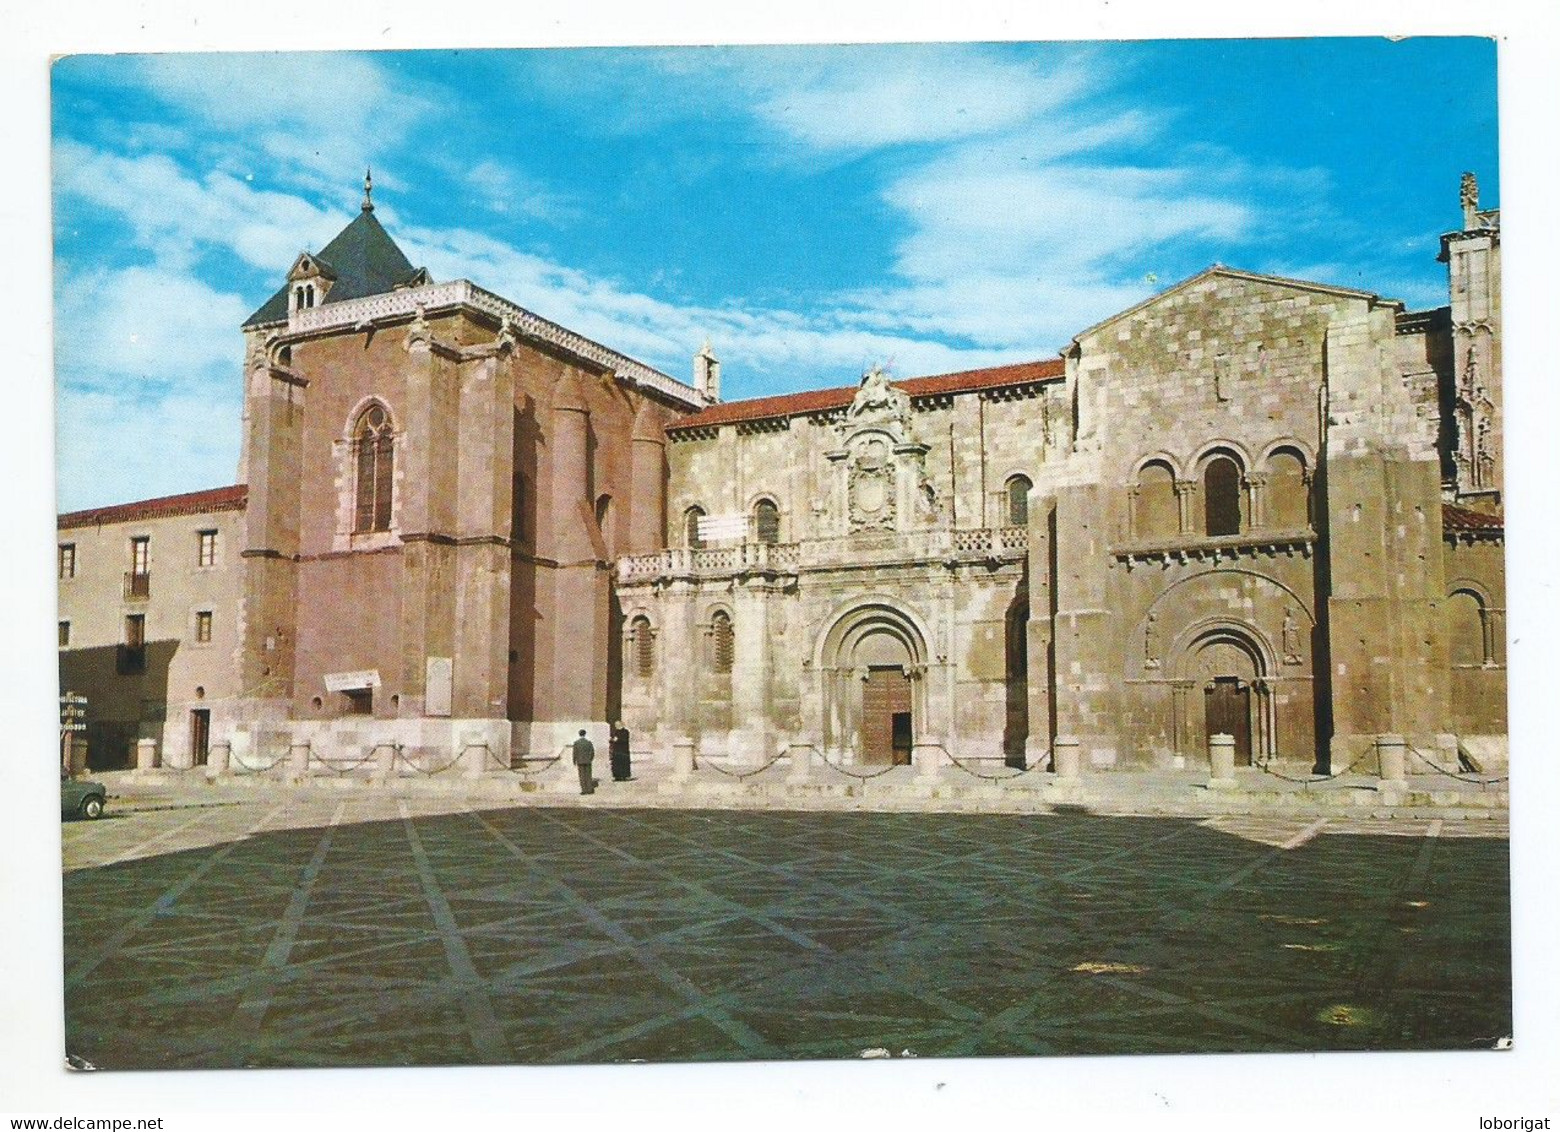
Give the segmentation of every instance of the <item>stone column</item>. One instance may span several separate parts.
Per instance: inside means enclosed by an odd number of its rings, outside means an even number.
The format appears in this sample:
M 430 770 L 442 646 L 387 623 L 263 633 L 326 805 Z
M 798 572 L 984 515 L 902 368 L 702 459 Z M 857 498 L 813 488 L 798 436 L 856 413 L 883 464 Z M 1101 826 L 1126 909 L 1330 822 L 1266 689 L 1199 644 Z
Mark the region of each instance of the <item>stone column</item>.
M 1215 733 L 1208 737 L 1210 767 L 1209 787 L 1234 786 L 1234 764 L 1235 742 L 1234 736 L 1226 733 Z
M 1401 785 L 1405 782 L 1406 764 L 1406 741 L 1403 736 L 1394 734 L 1383 734 L 1376 737 L 1376 744 L 1379 761 L 1379 773 L 1382 786 Z
M 1172 738 L 1174 754 L 1184 760 L 1193 747 L 1190 718 L 1192 694 L 1196 686 L 1195 680 L 1176 680 L 1172 686 L 1173 705 L 1172 722 L 1174 733 Z
M 1026 626 L 1028 733 L 1024 753 L 1029 766 L 1038 766 L 1051 755 L 1050 742 L 1052 732 L 1051 701 L 1055 676 L 1052 670 L 1053 616 L 1053 580 L 1051 576 L 1051 518 L 1055 505 L 1054 498 L 1035 495 L 1031 499 L 1029 515 L 1028 588 L 1030 609 Z
M 457 718 L 504 719 L 508 714 L 511 555 L 508 540 L 512 511 L 514 432 L 513 376 L 508 351 L 495 348 L 495 353 L 459 367 L 459 432 L 453 446 L 458 455 L 458 474 L 455 480 L 455 522 L 461 545 L 454 548 L 453 653 L 437 652 L 431 639 L 427 657 L 453 656 L 452 715 Z
M 926 744 L 919 744 L 914 748 L 919 780 L 924 783 L 935 783 L 939 776 L 941 768 L 946 756 L 941 739 L 936 736 L 928 736 Z
M 663 545 L 666 531 L 665 502 L 666 477 L 664 435 L 651 409 L 652 403 L 647 399 L 642 401 L 634 419 L 631 442 L 631 505 L 628 554 L 652 553 Z
M 1194 509 L 1194 502 L 1198 485 L 1196 480 L 1183 480 L 1175 481 L 1173 489 L 1176 496 L 1178 507 L 1179 527 L 1181 535 L 1188 535 L 1196 532 Z
M 673 778 L 680 781 L 685 781 L 690 778 L 693 772 L 695 763 L 694 754 L 694 741 L 689 735 L 679 735 L 673 742 Z
M 1267 527 L 1267 494 L 1266 490 L 1270 476 L 1263 472 L 1248 472 L 1243 480 L 1247 491 L 1247 521 L 1246 525 L 1248 529 L 1260 529 Z
M 1080 773 L 1081 764 L 1079 739 L 1074 736 L 1057 735 L 1054 744 L 1054 766 L 1057 779 L 1076 779 Z
M 731 676 L 732 746 L 743 750 L 743 761 L 758 765 L 768 759 L 770 735 L 768 721 L 770 682 L 769 586 L 757 576 L 738 582 L 735 594 L 734 657 Z
M 538 572 L 548 578 L 548 648 L 538 659 L 539 670 L 536 718 L 552 721 L 555 741 L 570 741 L 575 730 L 596 721 L 604 711 L 607 647 L 608 596 L 606 575 L 598 579 L 594 515 L 590 506 L 589 411 L 579 374 L 568 368 L 554 389 L 546 445 L 550 491 L 545 541 L 537 549 L 557 565 Z
M 791 744 L 789 748 L 790 766 L 787 781 L 796 784 L 808 782 L 811 778 L 812 760 L 812 748 L 804 744 Z

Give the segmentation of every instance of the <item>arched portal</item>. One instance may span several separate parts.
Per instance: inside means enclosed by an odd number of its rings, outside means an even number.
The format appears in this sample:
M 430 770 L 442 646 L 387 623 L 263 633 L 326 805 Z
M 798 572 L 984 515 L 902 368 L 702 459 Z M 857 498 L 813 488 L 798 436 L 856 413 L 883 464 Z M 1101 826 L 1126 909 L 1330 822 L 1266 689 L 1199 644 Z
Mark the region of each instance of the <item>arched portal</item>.
M 1238 627 L 1224 625 L 1207 628 L 1190 642 L 1179 665 L 1182 680 L 1191 684 L 1196 698 L 1202 700 L 1202 726 L 1197 737 L 1200 751 L 1206 751 L 1209 736 L 1222 733 L 1234 736 L 1236 765 L 1252 765 L 1254 752 L 1266 759 L 1273 754 L 1274 721 L 1267 680 L 1267 664 L 1264 651 L 1249 633 Z M 1189 704 L 1193 723 L 1197 717 L 1196 706 Z
M 910 615 L 890 604 L 874 602 L 853 607 L 837 617 L 823 639 L 820 660 L 825 679 L 825 746 L 840 752 L 853 752 L 863 765 L 909 764 L 917 733 L 926 731 L 924 680 L 926 649 L 924 636 Z

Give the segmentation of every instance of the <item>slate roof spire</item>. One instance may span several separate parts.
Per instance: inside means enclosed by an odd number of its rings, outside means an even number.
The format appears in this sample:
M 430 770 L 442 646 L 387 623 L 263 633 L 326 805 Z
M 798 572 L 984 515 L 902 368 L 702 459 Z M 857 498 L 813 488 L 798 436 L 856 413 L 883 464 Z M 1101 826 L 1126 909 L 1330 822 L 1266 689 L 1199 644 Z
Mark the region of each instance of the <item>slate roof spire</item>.
M 371 168 L 364 177 L 364 194 L 359 214 L 320 251 L 310 256 L 322 273 L 334 279 L 321 303 L 328 304 L 391 292 L 399 287 L 424 285 L 432 281 L 425 269 L 414 267 L 376 218 L 372 197 Z M 289 285 L 285 284 L 244 322 L 245 327 L 284 321 L 288 318 Z

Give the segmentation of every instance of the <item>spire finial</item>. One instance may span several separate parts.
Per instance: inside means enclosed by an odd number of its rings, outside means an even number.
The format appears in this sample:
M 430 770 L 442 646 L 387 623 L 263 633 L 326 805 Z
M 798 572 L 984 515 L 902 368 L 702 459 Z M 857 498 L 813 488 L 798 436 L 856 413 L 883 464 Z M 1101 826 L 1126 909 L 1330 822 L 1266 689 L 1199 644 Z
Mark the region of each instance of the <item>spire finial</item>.
M 365 172 L 364 185 L 364 197 L 361 207 L 361 211 L 370 213 L 374 211 L 374 206 L 371 198 L 372 188 L 372 180 L 371 167 L 368 167 Z

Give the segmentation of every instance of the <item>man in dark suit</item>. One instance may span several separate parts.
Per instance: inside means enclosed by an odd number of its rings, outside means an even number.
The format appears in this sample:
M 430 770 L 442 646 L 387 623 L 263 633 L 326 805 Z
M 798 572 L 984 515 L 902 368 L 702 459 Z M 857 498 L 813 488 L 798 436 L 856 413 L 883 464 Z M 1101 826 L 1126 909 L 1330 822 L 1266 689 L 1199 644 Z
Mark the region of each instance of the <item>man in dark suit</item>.
M 631 780 L 631 734 L 622 721 L 618 721 L 612 730 L 609 749 L 612 776 L 614 781 L 621 782 Z
M 579 737 L 572 743 L 572 754 L 574 763 L 577 767 L 582 795 L 592 794 L 594 790 L 594 781 L 592 775 L 592 764 L 594 756 L 594 746 L 586 736 L 586 731 L 582 729 L 578 732 Z

